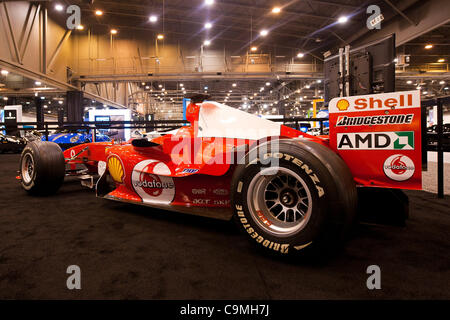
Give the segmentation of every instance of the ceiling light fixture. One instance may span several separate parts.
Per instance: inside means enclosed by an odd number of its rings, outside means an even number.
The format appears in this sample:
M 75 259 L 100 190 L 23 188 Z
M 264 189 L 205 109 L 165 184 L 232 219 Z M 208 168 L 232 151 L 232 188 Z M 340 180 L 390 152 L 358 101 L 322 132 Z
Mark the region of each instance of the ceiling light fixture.
M 207 5 L 211 5 L 214 4 L 214 0 L 205 0 L 205 4 Z
M 265 29 L 264 29 L 260 31 L 260 35 L 264 37 L 268 35 L 269 31 Z
M 1 74 L 4 76 L 7 76 L 9 73 L 9 71 L 5 70 L 1 70 Z
M 279 7 L 275 7 L 272 9 L 272 13 L 273 13 L 277 14 L 281 12 L 281 8 Z
M 111 29 L 110 32 L 112 35 L 116 35 L 118 33 L 117 29 Z
M 442 63 L 445 62 L 445 59 L 441 58 L 442 59 L 438 59 L 438 63 Z
M 298 53 L 297 56 L 299 58 L 303 58 L 304 56 L 304 54 L 302 53 Z
M 209 46 L 211 43 L 211 41 L 209 40 L 205 40 L 203 44 L 205 46 Z
M 84 26 L 83 25 L 79 25 L 75 28 L 78 30 L 84 30 Z
M 63 11 L 64 7 L 60 4 L 56 4 L 55 6 L 55 10 L 59 11 Z
M 429 49 L 433 48 L 433 45 L 431 44 L 427 44 L 426 46 L 425 44 L 425 49 Z
M 341 16 L 340 18 L 339 16 L 338 23 L 341 23 L 342 24 L 347 22 L 348 21 L 348 17 L 344 16 Z
M 157 22 L 158 18 L 156 15 L 152 15 L 149 17 L 149 21 L 153 23 Z
M 101 10 L 96 10 L 95 13 L 95 15 L 100 16 L 104 15 L 103 14 L 103 11 Z
M 204 25 L 205 29 L 211 29 L 212 27 L 212 23 L 209 22 L 205 23 L 205 27 Z
M 157 37 L 158 40 L 163 40 L 164 39 L 164 35 L 160 34 L 158 34 Z
M 256 52 L 258 48 L 256 46 L 252 46 L 254 47 L 251 47 L 251 51 L 255 52 L 255 50 Z

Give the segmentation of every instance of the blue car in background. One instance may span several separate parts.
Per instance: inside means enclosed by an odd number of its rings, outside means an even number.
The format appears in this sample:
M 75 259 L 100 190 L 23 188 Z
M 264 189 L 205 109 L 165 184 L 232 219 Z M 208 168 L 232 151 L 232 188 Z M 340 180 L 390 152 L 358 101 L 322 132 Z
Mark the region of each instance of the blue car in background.
M 92 131 L 85 130 L 81 130 L 73 131 L 64 130 L 50 135 L 49 134 L 48 141 L 57 143 L 64 150 L 65 150 L 80 144 L 92 142 Z M 98 131 L 97 130 L 96 138 L 96 142 L 110 142 L 111 138 L 108 136 Z M 42 141 L 46 141 L 45 134 L 41 138 Z

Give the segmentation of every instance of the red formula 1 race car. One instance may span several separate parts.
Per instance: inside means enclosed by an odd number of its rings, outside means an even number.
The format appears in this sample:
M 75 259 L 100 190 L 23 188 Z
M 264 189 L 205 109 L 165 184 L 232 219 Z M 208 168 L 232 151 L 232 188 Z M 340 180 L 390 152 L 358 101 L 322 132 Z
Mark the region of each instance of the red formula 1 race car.
M 23 188 L 32 194 L 55 193 L 62 184 L 65 176 L 78 176 L 84 185 L 96 189 L 97 196 L 107 199 L 223 219 L 234 218 L 251 241 L 262 249 L 280 255 L 289 255 L 326 248 L 344 234 L 355 217 L 358 198 L 357 187 L 370 187 L 408 189 L 421 189 L 421 142 L 420 93 L 414 91 L 353 97 L 337 98 L 330 101 L 330 136 L 312 136 L 282 125 L 215 102 L 203 102 L 204 96 L 194 97 L 187 109 L 187 119 L 190 125 L 151 139 L 135 139 L 128 143 L 116 144 L 107 142 L 83 144 L 62 152 L 58 145 L 50 142 L 31 142 L 23 151 L 20 166 L 20 178 Z

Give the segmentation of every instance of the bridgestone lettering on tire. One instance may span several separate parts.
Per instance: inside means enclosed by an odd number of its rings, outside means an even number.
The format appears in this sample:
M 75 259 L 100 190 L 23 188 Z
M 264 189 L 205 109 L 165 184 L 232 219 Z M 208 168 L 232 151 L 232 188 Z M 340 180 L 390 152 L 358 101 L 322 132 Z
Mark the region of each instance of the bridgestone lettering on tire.
M 63 153 L 61 149 L 56 143 L 43 141 L 34 141 L 27 144 L 22 153 L 20 163 L 20 174 L 22 187 L 29 193 L 37 195 L 47 195 L 55 193 L 61 186 L 64 180 L 65 172 L 65 161 Z
M 232 203 L 235 219 L 241 229 L 255 245 L 264 250 L 280 255 L 293 255 L 306 251 L 315 251 L 329 248 L 343 237 L 353 220 L 356 210 L 356 187 L 349 169 L 339 156 L 326 147 L 310 141 L 297 139 L 273 141 L 248 152 L 244 164 L 239 165 L 235 170 L 232 181 Z M 275 152 L 271 152 L 274 143 L 278 144 Z M 279 163 L 275 166 L 270 166 L 270 163 Z

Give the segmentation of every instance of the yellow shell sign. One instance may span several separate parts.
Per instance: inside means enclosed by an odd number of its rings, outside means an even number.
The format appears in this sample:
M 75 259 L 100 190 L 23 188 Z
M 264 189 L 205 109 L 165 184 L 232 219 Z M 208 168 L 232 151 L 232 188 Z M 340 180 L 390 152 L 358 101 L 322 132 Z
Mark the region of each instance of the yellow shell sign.
M 345 99 L 342 99 L 337 102 L 337 108 L 341 111 L 346 111 L 349 107 L 350 106 L 349 102 Z
M 124 171 L 122 163 L 120 159 L 114 156 L 113 156 L 108 159 L 108 169 L 110 174 L 114 181 L 119 183 L 123 183 L 124 175 Z

